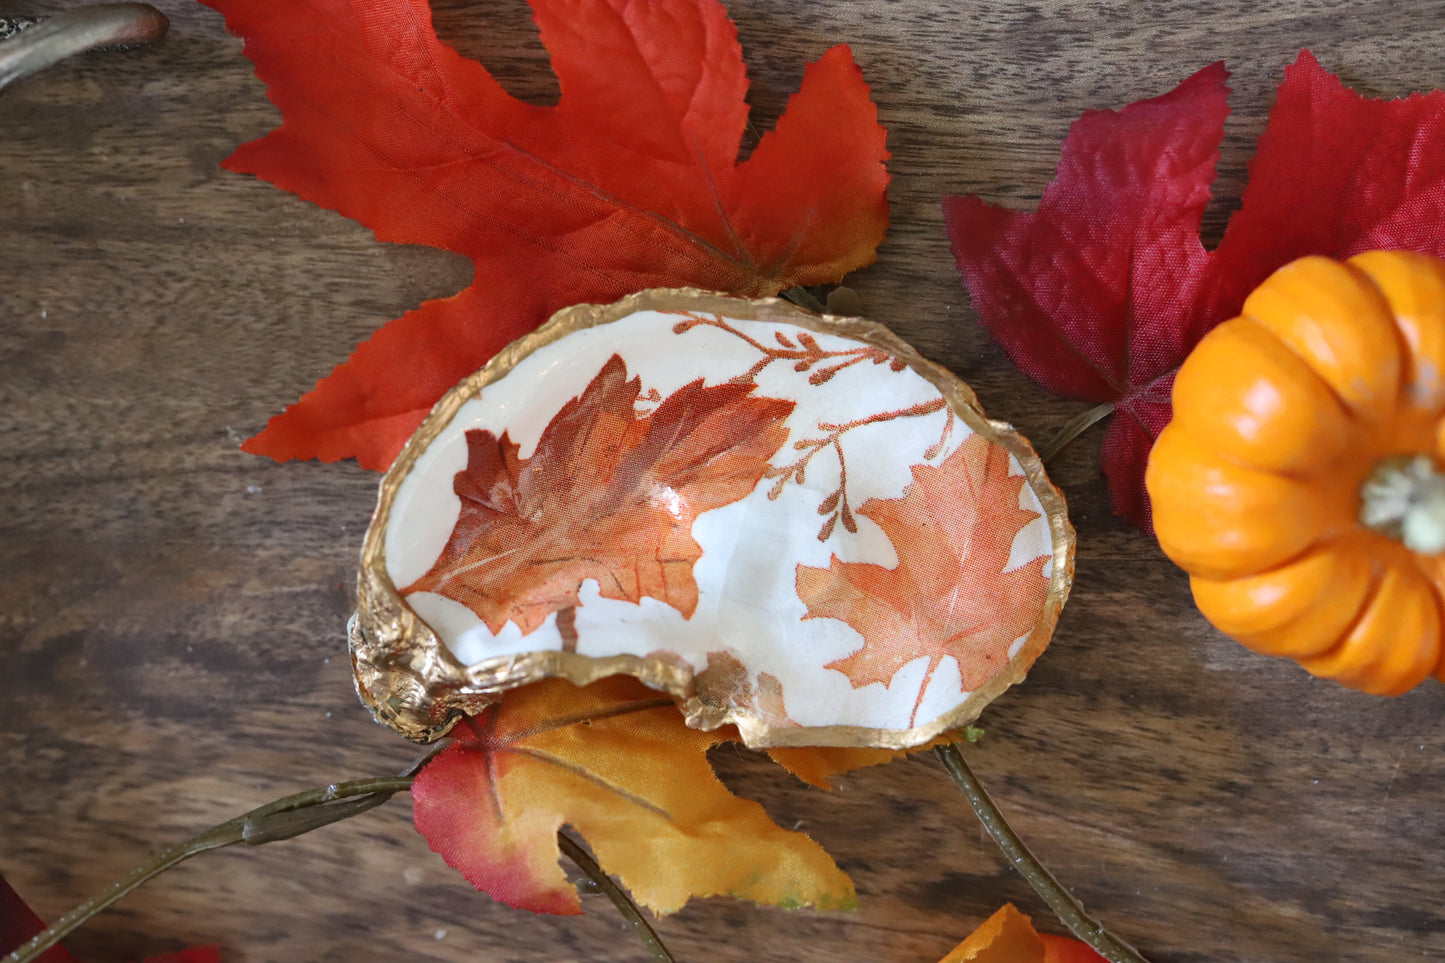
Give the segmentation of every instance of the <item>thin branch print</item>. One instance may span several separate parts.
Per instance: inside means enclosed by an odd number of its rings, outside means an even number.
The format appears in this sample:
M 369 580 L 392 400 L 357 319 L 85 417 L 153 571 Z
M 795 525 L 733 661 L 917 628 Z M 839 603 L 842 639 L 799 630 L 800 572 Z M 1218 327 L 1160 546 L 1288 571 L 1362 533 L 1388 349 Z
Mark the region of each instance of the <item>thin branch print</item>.
M 946 407 L 945 399 L 940 398 L 908 408 L 882 412 L 842 424 L 819 423 L 817 427 L 824 435 L 795 441 L 792 447 L 801 454 L 792 462 L 781 466 L 769 466 L 762 477 L 776 479 L 768 493 L 769 499 L 776 500 L 790 481 L 800 484 L 806 482 L 806 472 L 814 457 L 823 451 L 831 449 L 837 455 L 839 470 L 839 486 L 820 503 L 817 513 L 828 516 L 818 534 L 818 541 L 826 541 L 840 522 L 846 531 L 856 534 L 857 526 L 847 492 L 847 463 L 841 440 L 846 433 L 860 427 L 899 419 L 926 416 Z M 952 435 L 954 419 L 950 417 L 945 419 L 940 439 L 925 452 L 925 458 L 932 459 L 942 452 Z
M 795 372 L 809 372 L 808 384 L 819 387 L 845 368 L 866 361 L 876 365 L 887 364 L 894 373 L 904 371 L 906 364 L 880 347 L 868 345 L 836 350 L 824 349 L 809 331 L 796 328 L 791 335 L 778 329 L 772 333 L 777 344 L 769 344 L 748 335 L 720 315 L 677 310 L 671 313 L 684 319 L 673 326 L 673 334 L 681 334 L 701 326 L 713 327 L 733 335 L 759 352 L 762 357 L 745 372 L 729 379 L 729 383 L 755 384 L 757 376 L 772 362 L 791 362 Z M 827 516 L 820 529 L 817 540 L 827 542 L 839 524 L 850 534 L 858 531 L 847 489 L 847 459 L 841 440 L 848 431 L 871 424 L 932 414 L 946 407 L 945 399 L 940 398 L 908 408 L 882 412 L 846 423 L 819 423 L 815 429 L 822 435 L 794 441 L 793 448 L 799 456 L 789 464 L 769 467 L 762 477 L 775 480 L 767 496 L 776 501 L 789 482 L 804 483 L 808 467 L 820 452 L 831 450 L 837 457 L 840 484 L 818 505 L 818 514 Z M 924 460 L 933 460 L 945 450 L 954 431 L 953 418 L 946 417 L 939 440 L 924 451 Z
M 775 331 L 776 346 L 765 344 L 736 329 L 720 315 L 704 316 L 690 311 L 669 312 L 687 319 L 677 323 L 672 330 L 677 335 L 700 326 L 715 327 L 736 336 L 760 352 L 764 356 L 746 372 L 730 380 L 735 383 L 751 383 L 762 370 L 775 361 L 791 361 L 796 372 L 812 371 L 807 381 L 814 386 L 824 384 L 841 370 L 863 361 L 868 361 L 876 365 L 887 364 L 895 372 L 904 370 L 905 364 L 881 348 L 865 346 L 842 350 L 825 350 L 808 331 L 799 330 L 795 340 L 780 331 Z

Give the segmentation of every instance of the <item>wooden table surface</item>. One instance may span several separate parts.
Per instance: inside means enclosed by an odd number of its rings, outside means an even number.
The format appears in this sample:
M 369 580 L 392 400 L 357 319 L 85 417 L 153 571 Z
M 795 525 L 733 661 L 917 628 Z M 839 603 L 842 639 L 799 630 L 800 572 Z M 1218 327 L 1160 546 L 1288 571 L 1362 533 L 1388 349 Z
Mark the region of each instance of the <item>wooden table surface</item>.
M 357 556 L 378 477 L 351 464 L 271 463 L 236 448 L 385 320 L 467 284 L 471 266 L 448 253 L 377 243 L 363 227 L 217 164 L 235 147 L 270 130 L 279 117 L 214 11 L 170 0 L 171 36 L 155 50 L 79 57 L 0 93 L 0 875 L 52 918 L 170 842 L 288 791 L 401 769 L 418 750 L 372 720 L 353 694 L 344 638 Z M 1311 679 L 1291 664 L 1254 656 L 1210 629 L 1192 607 L 1185 579 L 1148 539 L 1112 515 L 1097 466 L 1098 431 L 1066 450 L 1053 467 L 1080 533 L 1076 585 L 1055 640 L 1027 680 L 988 709 L 971 760 L 1022 834 L 1088 907 L 1156 962 L 1445 959 L 1444 690 L 1435 682 L 1387 702 Z M 892 227 L 875 266 L 851 278 L 867 312 L 975 385 L 989 413 L 1043 439 L 1083 407 L 1033 387 L 982 332 L 955 275 L 941 223 L 940 194 L 971 192 L 1020 207 L 1036 204 L 1069 123 L 1081 112 L 1164 92 L 1205 63 L 1226 58 L 1235 92 L 1207 234 L 1217 240 L 1284 68 L 1304 45 L 1361 92 L 1392 97 L 1445 83 L 1445 25 L 1436 2 L 1198 2 L 734 0 L 758 127 L 770 127 L 809 59 L 846 40 L 871 83 L 893 154 Z M 144 888 L 73 938 L 72 950 L 92 963 L 127 960 L 189 944 L 220 942 L 224 961 L 641 961 L 643 952 L 600 896 L 581 918 L 540 918 L 491 903 L 428 851 L 403 800 L 296 841 L 202 857 Z M 821 841 L 858 883 L 857 913 L 790 912 L 721 900 L 697 901 L 659 926 L 680 960 L 932 963 L 1007 899 L 1059 929 L 989 841 L 931 755 L 859 772 L 831 794 L 808 788 L 748 750 L 715 754 L 724 780 Z M 449 0 L 436 6 L 441 35 L 486 63 L 519 95 L 544 101 L 556 93 L 522 0 Z M 54 13 L 67 4 L 40 2 L 0 13 Z

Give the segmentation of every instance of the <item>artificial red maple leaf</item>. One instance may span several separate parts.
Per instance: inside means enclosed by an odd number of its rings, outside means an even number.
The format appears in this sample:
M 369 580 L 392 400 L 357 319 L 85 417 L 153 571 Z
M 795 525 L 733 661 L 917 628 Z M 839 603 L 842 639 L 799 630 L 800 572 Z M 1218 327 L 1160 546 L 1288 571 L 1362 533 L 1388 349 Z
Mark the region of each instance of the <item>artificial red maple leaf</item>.
M 10 953 L 46 929 L 46 925 L 40 917 L 34 913 L 4 878 L 0 876 L 0 954 Z M 77 959 L 62 947 L 57 945 L 39 956 L 39 963 L 80 963 Z
M 11 953 L 45 930 L 47 925 L 29 907 L 4 878 L 0 876 L 0 954 Z M 208 945 L 146 958 L 142 963 L 220 963 L 219 945 Z M 57 945 L 41 954 L 37 959 L 38 963 L 81 963 L 61 946 Z
M 1286 73 L 1250 169 L 1250 182 L 1217 250 L 1206 252 L 1198 235 L 1227 115 L 1226 71 L 1217 63 L 1198 72 L 1169 94 L 1113 111 L 1090 111 L 1074 124 L 1037 212 L 1007 211 L 973 196 L 945 198 L 945 213 L 955 257 L 982 321 L 1023 372 L 1054 394 L 1115 405 L 1101 459 L 1116 511 L 1147 531 L 1150 515 L 1142 477 L 1153 440 L 1172 415 L 1169 397 L 1177 367 L 1208 329 L 1237 314 L 1246 295 L 1275 269 L 1308 253 L 1345 257 L 1371 248 L 1401 248 L 1445 255 L 1445 94 L 1438 92 L 1390 101 L 1367 99 L 1347 89 L 1305 50 Z
M 928 675 L 946 655 L 957 659 L 964 689 L 976 689 L 1008 664 L 1011 644 L 1036 626 L 1050 586 L 1042 571 L 1048 557 L 1039 557 L 1006 572 L 1016 534 L 1039 514 L 1018 506 L 1023 477 L 1009 475 L 1010 461 L 1007 451 L 975 433 L 939 466 L 913 466 L 913 480 L 900 499 L 870 499 L 857 512 L 877 523 L 890 537 L 900 561 L 893 569 L 870 563 L 844 563 L 834 556 L 828 569 L 798 565 L 796 576 L 797 593 L 809 610 L 805 618 L 833 617 L 847 622 L 864 637 L 860 650 L 827 666 L 846 673 L 855 687 L 877 682 L 888 684 L 900 668 L 921 656 L 929 657 Z
M 628 380 L 624 361 L 614 354 L 583 392 L 566 404 L 545 428 L 530 459 L 521 459 L 511 438 L 476 429 L 467 432 L 468 464 L 453 480 L 462 508 L 452 535 L 432 568 L 403 592 L 434 591 L 469 606 L 495 634 L 511 619 L 527 634 L 542 624 L 550 613 L 578 604 L 578 589 L 587 578 L 597 579 L 602 597 L 637 602 L 647 595 L 692 616 L 699 593 L 691 572 L 702 551 L 690 532 L 697 515 L 745 497 L 757 484 L 788 432 L 782 423 L 794 407 L 791 401 L 752 396 L 753 385 L 730 383 L 705 388 L 699 379 L 672 393 L 648 414 L 636 414 L 641 379 Z
M 221 958 L 218 945 L 208 945 L 199 947 L 188 947 L 174 953 L 168 953 L 146 958 L 142 963 L 220 963 Z
M 705 753 L 713 745 L 738 738 L 731 726 L 707 733 L 688 728 L 673 702 L 628 677 L 614 676 L 580 689 L 561 679 L 544 680 L 506 693 L 500 702 L 455 727 L 456 741 L 427 765 L 413 785 L 416 824 L 432 848 L 477 887 L 509 905 L 541 913 L 580 914 L 578 895 L 558 866 L 557 829 L 568 824 L 586 839 L 604 868 L 619 878 L 639 902 L 661 915 L 679 909 L 692 896 L 729 895 L 762 903 L 843 908 L 855 904 L 852 884 L 821 847 L 803 834 L 780 829 L 758 804 L 737 798 L 715 777 Z
M 279 459 L 356 457 L 366 467 L 385 469 L 436 399 L 502 347 L 570 304 L 609 301 L 648 287 L 689 285 L 753 296 L 770 295 L 790 286 L 831 282 L 872 261 L 887 224 L 884 133 L 849 49 L 836 46 L 810 67 L 784 115 L 742 164 L 736 162 L 747 117 L 747 79 L 734 26 L 717 0 L 530 0 L 562 92 L 556 107 L 533 106 L 510 97 L 487 71 L 437 39 L 425 0 L 205 0 L 224 14 L 284 117 L 281 128 L 235 152 L 225 163 L 358 220 L 386 241 L 425 244 L 464 254 L 476 264 L 472 285 L 453 297 L 430 301 L 387 325 L 243 448 Z

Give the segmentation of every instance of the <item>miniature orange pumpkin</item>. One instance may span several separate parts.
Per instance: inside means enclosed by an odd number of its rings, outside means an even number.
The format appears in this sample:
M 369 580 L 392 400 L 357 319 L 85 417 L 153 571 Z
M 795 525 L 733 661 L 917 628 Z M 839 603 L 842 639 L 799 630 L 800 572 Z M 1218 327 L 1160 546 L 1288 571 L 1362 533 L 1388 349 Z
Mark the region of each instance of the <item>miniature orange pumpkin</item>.
M 1255 651 L 1294 658 L 1310 672 L 1374 694 L 1394 695 L 1410 690 L 1430 673 L 1442 678 L 1442 595 L 1445 584 L 1445 261 L 1404 252 L 1369 252 L 1343 263 L 1320 257 L 1306 257 L 1281 268 L 1249 296 L 1240 316 L 1216 327 L 1199 343 L 1178 373 L 1173 393 L 1174 416 L 1151 452 L 1146 479 L 1159 543 L 1167 555 L 1190 573 L 1195 601 L 1211 623 Z

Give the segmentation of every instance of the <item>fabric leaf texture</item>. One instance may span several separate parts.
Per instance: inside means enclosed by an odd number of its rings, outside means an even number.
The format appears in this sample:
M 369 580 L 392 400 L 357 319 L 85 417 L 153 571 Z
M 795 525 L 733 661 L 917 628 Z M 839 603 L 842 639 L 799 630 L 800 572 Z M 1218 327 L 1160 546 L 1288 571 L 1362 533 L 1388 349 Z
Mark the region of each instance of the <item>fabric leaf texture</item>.
M 939 962 L 942 963 L 1103 963 L 1104 958 L 1087 945 L 1074 939 L 1037 933 L 1029 917 L 1010 904 L 1006 904 Z
M 1198 236 L 1227 116 L 1227 73 L 1218 62 L 1198 72 L 1169 93 L 1113 111 L 1088 111 L 1072 126 L 1055 174 L 1036 212 L 1008 210 L 973 196 L 945 198 L 945 219 L 955 258 L 984 325 L 1024 373 L 1054 394 L 1116 406 L 1101 454 L 1115 511 L 1147 530 L 1151 523 L 1142 477 L 1153 440 L 1171 417 L 1170 396 L 1175 370 L 1207 330 L 1237 314 L 1247 294 L 1277 268 L 1308 253 L 1344 257 L 1375 248 L 1400 248 L 1445 255 L 1445 235 L 1437 229 L 1445 213 L 1445 95 L 1438 91 L 1391 101 L 1364 98 L 1346 88 L 1305 50 L 1287 71 L 1249 171 L 1250 181 L 1217 249 L 1207 251 Z
M 604 869 L 617 877 L 639 903 L 659 914 L 675 912 L 691 897 L 725 895 L 787 907 L 847 908 L 856 904 L 852 883 L 815 841 L 776 826 L 759 804 L 734 797 L 713 773 L 705 755 L 709 747 L 737 736 L 730 727 L 710 732 L 689 729 L 672 701 L 626 677 L 614 676 L 580 689 L 563 680 L 545 680 L 506 693 L 500 702 L 456 726 L 457 739 L 420 773 L 413 788 L 416 824 L 433 849 L 477 887 L 501 902 L 539 913 L 580 914 L 579 896 L 560 868 L 556 832 L 565 824 L 583 837 Z
M 771 295 L 790 286 L 831 282 L 872 261 L 887 224 L 885 141 L 868 89 L 846 46 L 834 47 L 809 67 L 782 117 L 741 164 L 738 160 L 747 118 L 747 80 L 735 28 L 717 0 L 532 0 L 533 12 L 562 90 L 556 106 L 535 106 L 509 96 L 481 64 L 463 57 L 436 37 L 427 0 L 206 0 L 224 14 L 284 117 L 278 130 L 237 150 L 225 163 L 363 223 L 384 241 L 430 245 L 465 255 L 476 265 L 472 284 L 454 296 L 428 302 L 387 325 L 244 448 L 276 459 L 356 457 L 365 467 L 385 468 L 438 397 L 505 345 L 573 303 L 608 302 L 647 287 L 688 285 L 752 296 Z

